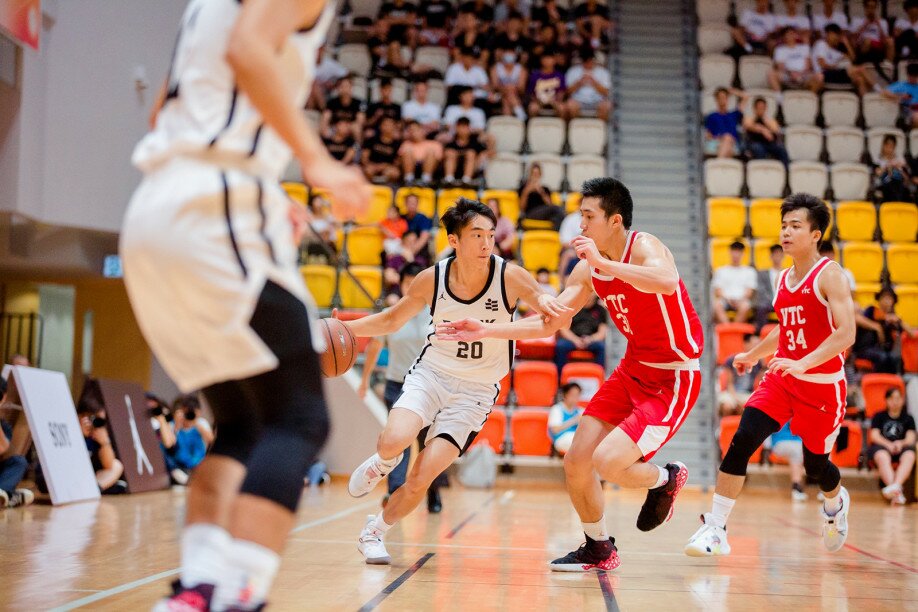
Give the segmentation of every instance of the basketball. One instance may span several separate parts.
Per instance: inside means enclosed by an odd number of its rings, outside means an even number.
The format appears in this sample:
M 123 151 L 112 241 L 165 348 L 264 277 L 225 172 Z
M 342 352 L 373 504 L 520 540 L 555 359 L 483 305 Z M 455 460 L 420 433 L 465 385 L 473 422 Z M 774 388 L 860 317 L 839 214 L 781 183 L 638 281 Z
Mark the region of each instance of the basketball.
M 355 364 L 357 353 L 357 343 L 356 339 L 347 327 L 339 319 L 330 318 L 320 319 L 320 329 L 324 337 L 326 348 L 320 355 L 320 369 L 325 377 L 337 377 L 348 371 Z

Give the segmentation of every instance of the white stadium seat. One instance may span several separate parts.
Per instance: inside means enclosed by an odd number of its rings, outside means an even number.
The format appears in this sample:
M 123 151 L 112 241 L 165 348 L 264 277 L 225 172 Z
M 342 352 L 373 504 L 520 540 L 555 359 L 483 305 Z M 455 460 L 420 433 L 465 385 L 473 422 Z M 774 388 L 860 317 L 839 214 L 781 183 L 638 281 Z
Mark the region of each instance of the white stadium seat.
M 522 176 L 522 161 L 519 155 L 512 153 L 503 152 L 497 154 L 488 163 L 484 172 L 486 185 L 488 189 L 500 189 L 517 190 L 521 184 Z
M 880 93 L 875 92 L 871 92 L 864 95 L 862 100 L 863 108 L 863 113 L 865 124 L 868 129 L 876 127 L 894 127 L 899 113 L 899 105 L 896 101 L 888 99 Z
M 365 77 L 369 75 L 372 64 L 370 54 L 367 45 L 356 43 L 341 45 L 338 49 L 337 59 L 348 71 L 357 75 Z
M 823 134 L 821 129 L 815 127 L 805 126 L 789 126 L 784 132 L 785 143 L 790 159 L 796 161 L 814 161 L 818 160 L 822 151 L 823 139 Z
M 744 169 L 741 161 L 734 159 L 716 159 L 705 160 L 705 187 L 709 196 L 728 196 L 732 197 L 739 196 L 744 182 Z
M 784 121 L 786 125 L 815 125 L 817 115 L 819 108 L 819 100 L 817 95 L 811 92 L 807 91 L 788 90 L 783 93 L 783 99 L 781 105 Z
M 560 153 L 564 144 L 566 133 L 565 124 L 562 119 L 555 117 L 535 117 L 530 119 L 527 128 L 527 139 L 530 150 L 534 153 Z
M 724 25 L 730 13 L 730 0 L 698 0 L 696 7 L 699 20 L 699 23 L 705 24 Z
M 444 74 L 451 62 L 449 52 L 446 48 L 438 46 L 422 46 L 417 49 L 414 59 L 415 66 L 426 66 Z
M 795 161 L 790 164 L 788 181 L 791 193 L 804 192 L 823 198 L 829 181 L 828 171 L 825 165 L 820 162 L 808 161 Z
M 837 92 L 829 91 L 822 94 L 822 111 L 826 127 L 845 126 L 853 126 L 859 114 L 860 100 L 856 94 L 849 92 Z
M 495 116 L 488 119 L 487 132 L 494 136 L 496 150 L 499 152 L 508 152 L 517 153 L 521 151 L 525 135 L 525 125 L 521 120 L 515 117 L 507 116 Z
M 871 128 L 867 132 L 867 143 L 868 149 L 871 159 L 874 163 L 878 163 L 883 139 L 887 135 L 893 135 L 896 139 L 896 157 L 904 157 L 905 153 L 906 138 L 904 132 L 896 128 L 885 127 Z
M 564 174 L 561 158 L 559 155 L 547 153 L 540 153 L 531 155 L 526 166 L 527 174 L 530 166 L 534 163 L 538 163 L 542 171 L 542 183 L 551 191 L 560 191 Z
M 731 87 L 735 76 L 735 64 L 733 58 L 729 56 L 721 54 L 707 54 L 701 56 L 699 66 L 699 75 L 703 89 L 711 89 L 719 87 Z
M 745 55 L 739 58 L 739 76 L 743 89 L 751 89 L 764 88 L 768 87 L 768 75 L 772 68 L 772 60 L 766 56 L 749 55 Z
M 724 23 L 719 24 L 703 24 L 698 28 L 697 35 L 697 41 L 701 54 L 718 53 L 722 53 L 733 44 L 731 29 Z
M 607 175 L 605 158 L 595 155 L 586 155 L 573 155 L 570 159 L 567 170 L 567 178 L 569 190 L 574 191 L 580 191 L 583 183 L 587 180 Z
M 865 200 L 871 181 L 871 173 L 868 166 L 855 163 L 836 163 L 831 166 L 831 184 L 835 200 Z
M 447 98 L 447 89 L 443 81 L 439 79 L 431 79 L 427 81 L 428 87 L 428 101 L 432 102 L 445 109 Z
M 864 134 L 859 128 L 853 127 L 832 127 L 827 129 L 825 133 L 826 139 L 826 149 L 831 163 L 846 162 L 860 162 L 864 149 Z
M 746 166 L 746 181 L 751 198 L 779 198 L 783 196 L 786 179 L 786 170 L 782 162 L 774 160 L 750 160 Z
M 568 140 L 572 154 L 587 154 L 600 155 L 605 151 L 606 137 L 606 123 L 600 119 L 590 118 L 574 118 L 568 124 Z

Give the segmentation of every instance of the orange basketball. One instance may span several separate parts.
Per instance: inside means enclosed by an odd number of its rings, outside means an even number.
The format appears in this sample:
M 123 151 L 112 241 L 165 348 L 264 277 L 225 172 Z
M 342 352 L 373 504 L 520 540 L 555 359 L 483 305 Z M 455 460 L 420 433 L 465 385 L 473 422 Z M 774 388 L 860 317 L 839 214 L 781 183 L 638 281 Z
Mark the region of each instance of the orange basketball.
M 358 353 L 356 339 L 344 323 L 334 318 L 320 319 L 320 328 L 324 338 L 326 347 L 325 351 L 319 355 L 320 359 L 320 369 L 325 377 L 336 377 L 346 373 L 354 364 Z

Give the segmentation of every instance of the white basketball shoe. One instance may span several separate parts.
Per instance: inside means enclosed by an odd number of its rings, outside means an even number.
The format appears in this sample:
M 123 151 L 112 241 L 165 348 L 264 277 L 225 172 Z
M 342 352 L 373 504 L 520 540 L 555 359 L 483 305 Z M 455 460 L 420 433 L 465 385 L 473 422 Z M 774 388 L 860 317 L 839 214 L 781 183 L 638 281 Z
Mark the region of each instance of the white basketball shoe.
M 685 555 L 696 557 L 721 556 L 729 555 L 731 550 L 728 542 L 725 528 L 716 526 L 710 523 L 710 514 L 706 513 L 701 517 L 703 524 L 690 539 L 684 549 Z
M 823 540 L 826 547 L 829 551 L 834 552 L 842 548 L 847 538 L 848 532 L 848 523 L 847 519 L 850 508 L 850 496 L 845 487 L 841 487 L 839 495 L 841 499 L 841 507 L 835 514 L 830 516 L 826 511 L 824 504 L 820 509 L 820 514 L 824 521 L 822 529 Z
M 383 542 L 383 533 L 372 525 L 376 518 L 374 515 L 368 515 L 366 524 L 361 533 L 358 540 L 358 549 L 365 558 L 366 563 L 372 565 L 387 565 L 391 564 L 391 558 L 387 551 Z
M 377 453 L 375 453 L 354 470 L 350 478 L 348 488 L 349 494 L 354 497 L 363 497 L 373 490 L 377 484 L 401 462 L 404 454 L 399 454 L 392 464 L 386 465 Z

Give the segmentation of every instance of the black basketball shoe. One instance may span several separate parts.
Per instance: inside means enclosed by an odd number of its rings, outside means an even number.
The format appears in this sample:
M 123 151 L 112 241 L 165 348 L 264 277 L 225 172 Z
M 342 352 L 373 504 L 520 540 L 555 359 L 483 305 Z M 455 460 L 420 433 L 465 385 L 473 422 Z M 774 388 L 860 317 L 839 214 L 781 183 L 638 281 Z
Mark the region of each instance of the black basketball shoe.
M 663 486 L 648 490 L 647 496 L 637 519 L 636 527 L 642 531 L 649 531 L 668 521 L 673 516 L 675 498 L 686 482 L 688 477 L 688 468 L 679 461 L 665 466 L 669 473 L 669 479 Z
M 606 540 L 594 540 L 585 535 L 586 541 L 578 549 L 569 553 L 565 556 L 550 562 L 550 570 L 560 572 L 584 572 L 592 570 L 613 570 L 620 566 L 621 562 L 618 556 L 614 538 Z

